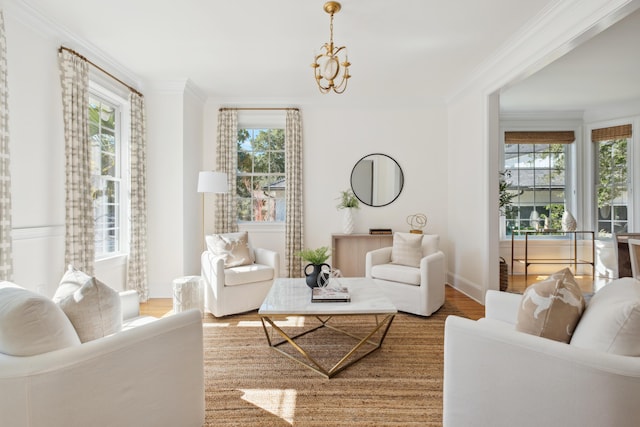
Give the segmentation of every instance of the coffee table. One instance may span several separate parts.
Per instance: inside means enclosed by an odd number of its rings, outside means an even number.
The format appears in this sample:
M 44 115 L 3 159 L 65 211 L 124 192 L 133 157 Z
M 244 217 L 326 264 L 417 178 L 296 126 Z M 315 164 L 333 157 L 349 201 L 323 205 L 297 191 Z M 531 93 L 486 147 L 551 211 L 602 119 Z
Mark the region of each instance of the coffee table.
M 381 347 L 397 311 L 394 305 L 383 293 L 373 279 L 363 278 L 339 278 L 340 285 L 348 287 L 351 298 L 351 302 L 329 302 L 311 303 L 311 290 L 306 284 L 304 278 L 277 278 L 274 282 L 258 312 L 269 346 L 290 358 L 306 366 L 327 378 L 331 378 L 349 366 L 362 359 Z M 296 339 L 323 328 L 327 328 L 353 338 L 357 343 L 337 363 L 330 367 L 325 367 L 297 343 Z M 364 336 L 358 336 L 327 323 L 335 316 L 375 316 L 375 324 L 372 330 Z M 299 316 L 315 318 L 321 323 L 292 337 L 276 324 L 276 318 L 283 316 Z M 296 357 L 279 348 L 287 342 L 303 357 Z M 284 339 L 277 342 L 273 341 L 267 324 Z M 354 354 L 365 345 L 372 348 L 359 354 Z M 377 341 L 375 335 L 380 331 Z

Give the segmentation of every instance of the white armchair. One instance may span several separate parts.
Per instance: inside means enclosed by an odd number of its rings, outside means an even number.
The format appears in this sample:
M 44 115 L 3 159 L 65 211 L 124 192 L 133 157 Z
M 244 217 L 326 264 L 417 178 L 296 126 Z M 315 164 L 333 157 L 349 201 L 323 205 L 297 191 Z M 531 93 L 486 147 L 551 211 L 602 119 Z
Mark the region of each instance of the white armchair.
M 205 310 L 211 312 L 214 316 L 219 317 L 249 311 L 259 308 L 271 287 L 274 279 L 278 277 L 279 269 L 279 256 L 277 252 L 261 248 L 252 248 L 254 263 L 235 267 L 225 268 L 224 258 L 215 254 L 208 250 L 203 252 L 201 258 L 202 276 L 204 284 Z
M 491 291 L 486 294 L 486 317 L 478 321 L 452 316 L 448 317 L 445 325 L 443 426 L 448 427 L 487 426 L 495 427 L 508 426 L 530 427 L 545 426 L 636 426 L 640 417 L 640 406 L 637 401 L 640 391 L 640 357 L 623 356 L 584 348 L 516 331 L 515 326 L 522 295 Z
M 392 259 L 392 247 L 387 247 L 368 252 L 366 256 L 366 277 L 374 279 L 386 295 L 393 303 L 398 310 L 422 316 L 429 316 L 436 311 L 444 304 L 445 296 L 445 258 L 443 252 L 438 249 L 439 235 L 423 235 L 422 240 L 422 252 L 418 268 L 405 265 L 391 263 Z

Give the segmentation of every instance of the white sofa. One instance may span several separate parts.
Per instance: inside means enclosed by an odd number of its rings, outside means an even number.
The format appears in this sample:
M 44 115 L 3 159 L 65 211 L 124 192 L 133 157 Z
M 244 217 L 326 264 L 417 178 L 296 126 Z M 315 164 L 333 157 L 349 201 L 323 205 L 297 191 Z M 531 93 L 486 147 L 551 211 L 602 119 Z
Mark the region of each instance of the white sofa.
M 478 321 L 452 316 L 447 317 L 445 328 L 443 425 L 448 427 L 487 426 L 496 427 L 505 426 L 582 426 L 614 427 L 637 426 L 640 421 L 640 357 L 623 356 L 579 347 L 520 332 L 514 329 L 522 295 L 490 291 L 486 294 L 486 317 Z
M 140 316 L 137 294 L 131 291 L 122 293 L 123 330 L 115 334 L 81 344 L 31 356 L 11 356 L 0 353 L 0 426 L 15 427 L 154 426 L 201 426 L 204 422 L 204 392 L 202 327 L 200 310 L 193 310 L 159 319 Z

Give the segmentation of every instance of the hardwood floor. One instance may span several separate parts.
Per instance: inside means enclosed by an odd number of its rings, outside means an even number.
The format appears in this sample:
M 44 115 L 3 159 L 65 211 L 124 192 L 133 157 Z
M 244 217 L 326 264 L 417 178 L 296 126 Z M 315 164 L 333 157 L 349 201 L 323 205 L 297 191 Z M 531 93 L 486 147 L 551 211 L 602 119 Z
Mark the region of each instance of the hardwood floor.
M 468 318 L 476 320 L 484 316 L 484 306 L 450 286 L 445 286 L 445 299 Z M 163 317 L 172 311 L 173 306 L 172 299 L 168 298 L 152 298 L 146 303 L 141 303 L 140 308 L 141 314 L 157 317 Z
M 599 277 L 594 277 L 587 275 L 583 276 L 575 276 L 576 281 L 584 293 L 593 293 L 600 289 L 607 284 L 611 282 L 614 279 Z M 522 293 L 526 287 L 538 281 L 546 279 L 549 275 L 542 275 L 530 274 L 527 281 L 524 280 L 524 275 L 519 275 L 509 276 L 509 286 L 507 290 L 510 292 Z

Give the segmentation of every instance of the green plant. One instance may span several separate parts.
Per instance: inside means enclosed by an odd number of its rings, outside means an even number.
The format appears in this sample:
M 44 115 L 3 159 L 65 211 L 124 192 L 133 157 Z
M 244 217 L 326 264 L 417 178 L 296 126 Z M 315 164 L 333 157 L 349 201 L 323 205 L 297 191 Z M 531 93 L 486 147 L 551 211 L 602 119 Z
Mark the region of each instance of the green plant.
M 517 192 L 509 191 L 508 189 L 510 182 L 506 180 L 511 177 L 511 171 L 507 170 L 508 171 L 499 171 L 499 209 L 501 215 L 506 215 L 507 213 L 512 207 L 511 205 L 513 200 L 518 194 Z
M 336 200 L 339 200 L 339 204 L 337 206 L 338 209 L 351 208 L 359 208 L 359 201 L 354 194 L 352 190 L 348 189 L 340 192 L 340 197 Z
M 304 260 L 312 264 L 318 265 L 323 263 L 329 258 L 328 247 L 324 246 L 316 249 L 305 249 L 295 254 L 300 257 Z

